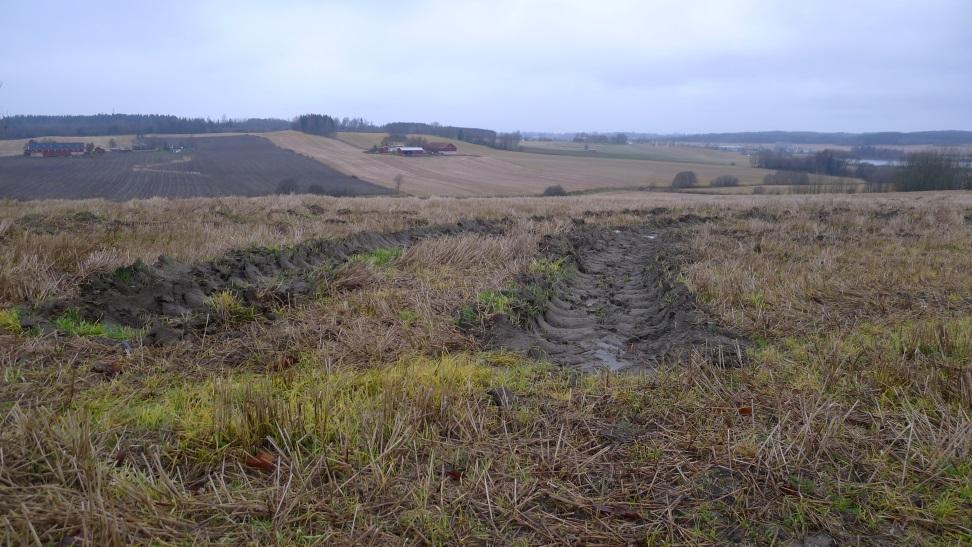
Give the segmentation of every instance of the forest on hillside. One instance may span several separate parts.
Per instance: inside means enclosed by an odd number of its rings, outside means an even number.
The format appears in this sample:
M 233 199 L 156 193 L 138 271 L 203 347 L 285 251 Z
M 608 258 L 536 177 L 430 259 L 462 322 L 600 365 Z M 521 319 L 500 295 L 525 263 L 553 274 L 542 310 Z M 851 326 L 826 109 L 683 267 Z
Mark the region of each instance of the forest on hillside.
M 225 132 L 258 132 L 290 129 L 291 122 L 274 118 L 226 119 L 216 120 L 201 118 L 180 117 L 172 115 L 112 114 L 97 114 L 95 115 L 19 115 L 0 118 L 0 139 L 16 139 L 49 136 L 90 136 L 161 133 L 178 133 L 195 134 Z

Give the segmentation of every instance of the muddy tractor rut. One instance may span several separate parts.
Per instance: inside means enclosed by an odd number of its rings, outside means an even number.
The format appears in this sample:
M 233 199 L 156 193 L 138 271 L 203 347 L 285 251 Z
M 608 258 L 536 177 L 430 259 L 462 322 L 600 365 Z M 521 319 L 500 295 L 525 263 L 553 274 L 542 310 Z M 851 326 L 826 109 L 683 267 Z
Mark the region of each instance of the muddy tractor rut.
M 425 239 L 471 233 L 489 235 L 502 234 L 506 221 L 463 220 L 456 223 L 424 226 L 388 233 L 365 232 L 341 239 L 314 239 L 281 249 L 257 249 L 233 251 L 214 261 L 193 265 L 180 263 L 163 256 L 154 264 L 148 265 L 141 262 L 98 276 L 81 286 L 77 298 L 45 303 L 36 309 L 24 311 L 24 326 L 49 329 L 57 317 L 69 310 L 76 310 L 84 319 L 112 325 L 147 329 L 146 343 L 164 343 L 179 338 L 188 331 L 208 324 L 209 296 L 227 290 L 237 294 L 245 305 L 267 310 L 267 302 L 291 303 L 309 295 L 316 289 L 315 275 L 324 266 L 336 267 L 357 254 L 368 253 L 380 248 L 405 248 Z
M 493 345 L 528 353 L 567 366 L 586 371 L 604 370 L 627 371 L 650 369 L 667 360 L 690 357 L 692 352 L 710 362 L 727 365 L 743 360 L 745 341 L 717 325 L 678 278 L 678 228 L 642 226 L 635 228 L 602 229 L 578 228 L 570 234 L 547 241 L 546 254 L 551 258 L 566 257 L 562 275 L 544 289 L 545 296 L 535 312 L 520 321 L 518 326 L 502 320 L 494 324 L 490 336 Z
M 501 316 L 481 335 L 486 345 L 521 352 L 579 370 L 638 370 L 695 352 L 714 362 L 731 363 L 741 359 L 743 344 L 738 337 L 716 325 L 684 285 L 678 281 L 678 234 L 686 224 L 703 221 L 697 217 L 668 224 L 623 228 L 594 227 L 579 220 L 567 234 L 547 237 L 541 253 L 550 260 L 559 260 L 563 268 L 554 279 L 544 278 L 538 299 L 536 275 L 520 279 L 520 292 L 532 300 L 529 313 L 513 321 Z M 211 325 L 211 295 L 230 290 L 242 303 L 272 317 L 274 305 L 294 303 L 315 293 L 321 269 L 336 268 L 355 255 L 392 247 L 405 248 L 425 239 L 472 233 L 497 236 L 510 228 L 510 220 L 466 220 L 453 224 L 422 226 L 391 233 L 364 232 L 342 239 L 315 239 L 281 249 L 235 250 L 214 261 L 189 266 L 161 256 L 154 265 L 139 263 L 95 277 L 81 287 L 76 298 L 45 303 L 35 309 L 23 310 L 24 326 L 48 330 L 55 328 L 55 319 L 72 309 L 88 321 L 144 329 L 143 344 L 166 344 Z

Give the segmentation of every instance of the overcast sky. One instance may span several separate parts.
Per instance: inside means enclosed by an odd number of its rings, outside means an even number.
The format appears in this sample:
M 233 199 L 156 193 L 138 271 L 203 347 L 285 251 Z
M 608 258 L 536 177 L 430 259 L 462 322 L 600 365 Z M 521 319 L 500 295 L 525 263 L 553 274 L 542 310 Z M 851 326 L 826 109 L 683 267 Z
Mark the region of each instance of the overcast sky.
M 504 130 L 690 132 L 761 130 L 876 131 L 881 130 L 972 129 L 972 0 L 777 0 L 623 0 L 351 1 L 335 2 L 289 1 L 42 2 L 0 1 L 0 113 L 15 114 L 165 113 L 210 117 L 292 117 L 305 111 L 363 117 L 376 122 L 421 121 Z

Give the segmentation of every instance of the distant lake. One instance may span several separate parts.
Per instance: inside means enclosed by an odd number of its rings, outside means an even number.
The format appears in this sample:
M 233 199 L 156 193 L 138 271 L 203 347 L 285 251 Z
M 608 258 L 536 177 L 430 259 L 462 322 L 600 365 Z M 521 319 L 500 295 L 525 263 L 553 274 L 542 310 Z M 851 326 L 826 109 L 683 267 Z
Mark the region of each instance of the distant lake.
M 895 165 L 899 165 L 902 163 L 901 160 L 889 159 L 860 159 L 853 162 L 858 164 L 863 163 L 869 163 L 876 166 Z

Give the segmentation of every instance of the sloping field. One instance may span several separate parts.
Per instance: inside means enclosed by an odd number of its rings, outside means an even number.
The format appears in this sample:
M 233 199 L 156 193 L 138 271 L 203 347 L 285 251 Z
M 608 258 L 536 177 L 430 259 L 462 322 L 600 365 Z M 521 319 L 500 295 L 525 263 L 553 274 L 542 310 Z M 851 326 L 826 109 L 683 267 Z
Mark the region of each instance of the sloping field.
M 502 151 L 459 142 L 459 155 L 447 157 L 406 157 L 366 154 L 362 151 L 381 134 L 339 134 L 341 140 L 310 135 L 292 131 L 266 133 L 267 138 L 279 146 L 316 159 L 344 173 L 391 188 L 395 186 L 394 178 L 399 175 L 403 176 L 402 192 L 414 195 L 470 196 L 475 195 L 521 195 L 538 194 L 550 185 L 560 185 L 569 191 L 590 189 L 647 186 L 668 186 L 678 171 L 693 170 L 703 184 L 720 175 L 732 175 L 739 178 L 741 184 L 759 184 L 769 171 L 740 166 L 563 156 Z M 359 143 L 357 148 L 347 142 Z
M 584 143 L 564 142 L 529 141 L 522 143 L 523 150 L 527 152 L 588 157 L 631 159 L 687 163 L 696 163 L 720 165 L 748 165 L 749 158 L 741 154 L 705 148 L 701 146 L 657 146 L 645 143 L 615 144 L 590 144 L 586 151 Z
M 204 137 L 191 139 L 191 145 L 182 155 L 163 152 L 110 153 L 101 156 L 80 158 L 44 158 L 12 157 L 0 158 L 0 197 L 22 200 L 39 199 L 76 199 L 101 198 L 120 200 L 154 197 L 180 198 L 225 196 L 229 195 L 256 196 L 275 193 L 282 180 L 291 180 L 300 192 L 306 192 L 314 185 L 318 193 L 339 196 L 386 194 L 386 189 L 345 175 L 320 163 L 274 146 L 266 140 L 256 136 L 223 136 L 218 138 Z
M 485 146 L 449 138 L 429 135 L 411 135 L 409 136 L 421 137 L 430 142 L 447 142 L 456 145 L 458 149 L 458 155 L 489 156 L 503 151 Z M 388 135 L 385 133 L 371 133 L 337 132 L 336 139 L 363 150 L 369 149 L 373 146 L 380 145 L 381 141 Z

